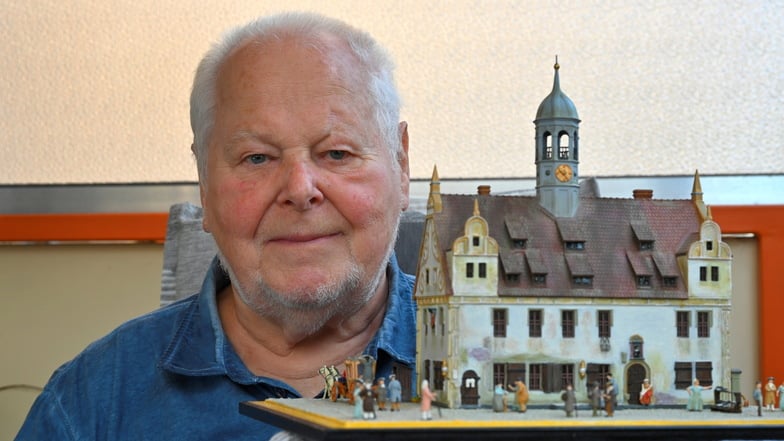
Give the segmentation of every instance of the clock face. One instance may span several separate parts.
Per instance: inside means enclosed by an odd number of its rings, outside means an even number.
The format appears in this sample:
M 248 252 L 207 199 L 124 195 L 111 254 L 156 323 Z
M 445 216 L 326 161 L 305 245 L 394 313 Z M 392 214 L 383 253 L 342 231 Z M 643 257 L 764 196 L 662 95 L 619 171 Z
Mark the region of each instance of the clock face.
M 555 176 L 559 181 L 564 182 L 571 180 L 572 176 L 573 176 L 573 172 L 570 166 L 566 164 L 561 164 L 556 168 L 555 172 Z

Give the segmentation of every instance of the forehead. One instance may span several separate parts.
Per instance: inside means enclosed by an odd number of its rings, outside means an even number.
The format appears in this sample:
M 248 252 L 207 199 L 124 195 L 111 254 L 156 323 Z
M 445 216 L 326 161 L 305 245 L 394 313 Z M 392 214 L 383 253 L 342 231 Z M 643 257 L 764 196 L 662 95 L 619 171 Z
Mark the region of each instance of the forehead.
M 240 98 L 252 90 L 263 93 L 270 98 L 289 100 L 294 96 L 304 96 L 326 94 L 346 94 L 366 102 L 367 71 L 362 68 L 360 61 L 344 41 L 330 35 L 308 36 L 284 36 L 268 37 L 261 41 L 251 39 L 241 44 L 229 54 L 219 72 L 217 80 L 218 92 L 218 100 L 229 98 Z

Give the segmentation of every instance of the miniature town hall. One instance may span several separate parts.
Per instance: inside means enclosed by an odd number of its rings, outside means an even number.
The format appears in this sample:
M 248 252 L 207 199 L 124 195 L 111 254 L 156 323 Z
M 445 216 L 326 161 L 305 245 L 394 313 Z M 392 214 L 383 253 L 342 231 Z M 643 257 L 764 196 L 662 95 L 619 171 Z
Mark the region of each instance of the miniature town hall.
M 489 187 L 481 186 L 476 195 L 441 195 L 437 169 L 432 174 L 414 296 L 417 304 L 417 377 L 428 380 L 438 399 L 451 407 L 490 406 L 495 385 L 506 387 L 521 379 L 530 389 L 530 405 L 560 402 L 560 392 L 572 384 L 579 400 L 586 401 L 588 386 L 597 381 L 603 386 L 608 372 L 613 374 L 620 402 L 637 405 L 643 379 L 649 379 L 654 388 L 654 404 L 684 404 L 688 398 L 687 388 L 696 377 L 703 386 L 730 385 L 729 346 L 729 321 L 731 294 L 731 252 L 702 197 L 699 175 L 695 173 L 690 200 L 657 200 L 649 190 L 634 190 L 629 198 L 600 198 L 593 186 L 579 183 L 579 121 L 575 105 L 559 88 L 559 67 L 556 62 L 553 89 L 539 107 L 535 118 L 536 196 L 492 195 Z

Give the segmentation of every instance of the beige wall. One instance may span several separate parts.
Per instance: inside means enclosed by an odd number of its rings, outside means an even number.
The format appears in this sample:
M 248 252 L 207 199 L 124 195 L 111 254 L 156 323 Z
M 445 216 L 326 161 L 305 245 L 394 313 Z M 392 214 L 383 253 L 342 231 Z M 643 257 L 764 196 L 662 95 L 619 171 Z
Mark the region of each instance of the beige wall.
M 731 174 L 784 173 L 784 155 L 779 154 L 784 133 L 784 75 L 784 2 L 777 0 L 482 1 L 350 0 L 157 1 L 153 0 L 34 0 L 0 2 L 0 103 L 0 184 L 194 181 L 196 177 L 189 151 L 188 96 L 192 74 L 201 55 L 224 29 L 259 15 L 286 9 L 322 11 L 370 31 L 389 48 L 398 62 L 398 78 L 405 101 L 404 116 L 410 122 L 413 177 L 427 178 L 436 163 L 442 178 L 535 176 L 532 121 L 539 103 L 551 91 L 554 55 L 560 55 L 562 89 L 575 101 L 581 118 L 581 176 L 650 175 Z
M 57 367 L 72 358 L 91 342 L 105 334 L 126 320 L 157 308 L 160 301 L 160 286 L 163 246 L 153 244 L 134 244 L 130 245 L 68 245 L 0 246 L 0 339 L 0 351 L 3 361 L 0 365 L 0 387 L 11 385 L 26 385 L 42 387 Z M 15 388 L 0 391 L 0 440 L 11 440 L 39 391 L 27 388 Z

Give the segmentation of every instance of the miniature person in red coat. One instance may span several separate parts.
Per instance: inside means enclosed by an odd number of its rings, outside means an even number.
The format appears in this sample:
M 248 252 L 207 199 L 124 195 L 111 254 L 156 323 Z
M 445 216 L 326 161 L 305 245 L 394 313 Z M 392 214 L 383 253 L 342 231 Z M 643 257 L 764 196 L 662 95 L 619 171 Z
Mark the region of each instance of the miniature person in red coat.
M 645 406 L 649 406 L 651 403 L 653 395 L 653 388 L 648 379 L 646 377 L 643 381 L 639 397 L 639 403 Z
M 421 390 L 421 416 L 423 420 L 432 420 L 431 407 L 432 402 L 435 398 L 435 396 L 430 389 L 428 380 L 423 380 Z

